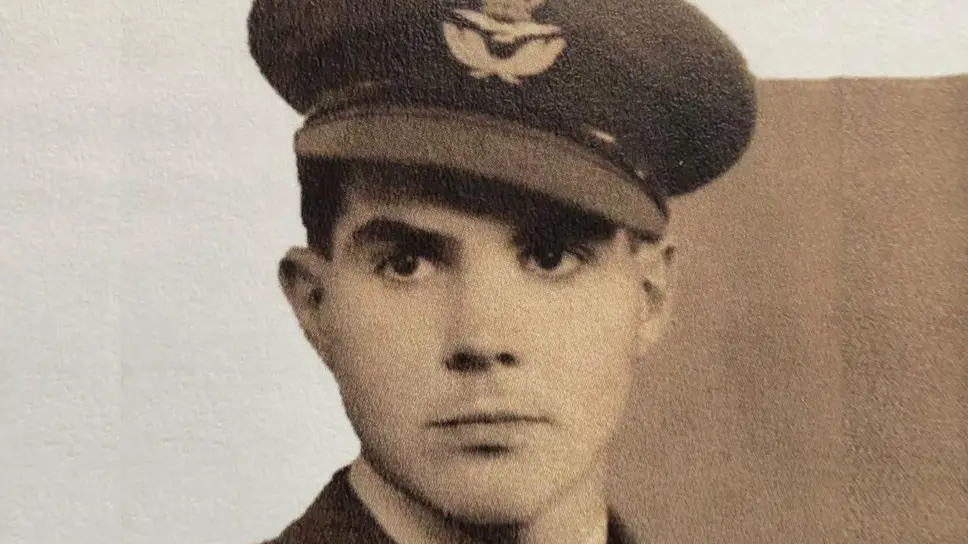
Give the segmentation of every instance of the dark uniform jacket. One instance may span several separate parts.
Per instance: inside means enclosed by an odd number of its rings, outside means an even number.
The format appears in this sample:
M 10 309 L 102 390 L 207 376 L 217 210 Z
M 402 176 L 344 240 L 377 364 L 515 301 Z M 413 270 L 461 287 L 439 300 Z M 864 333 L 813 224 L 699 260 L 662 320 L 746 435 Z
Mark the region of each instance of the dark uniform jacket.
M 349 482 L 349 469 L 345 468 L 337 472 L 331 481 L 322 491 L 302 516 L 297 519 L 276 538 L 262 544 L 395 544 L 393 540 L 383 531 L 353 490 Z M 607 544 L 635 544 L 630 533 L 616 516 L 609 515 Z

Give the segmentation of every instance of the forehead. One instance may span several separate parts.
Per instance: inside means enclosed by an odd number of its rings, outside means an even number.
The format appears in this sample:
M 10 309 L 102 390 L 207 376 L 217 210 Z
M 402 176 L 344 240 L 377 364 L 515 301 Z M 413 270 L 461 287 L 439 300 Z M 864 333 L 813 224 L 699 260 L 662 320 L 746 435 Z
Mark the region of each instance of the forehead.
M 579 207 L 501 182 L 443 169 L 390 165 L 359 164 L 352 167 L 347 173 L 344 191 L 347 212 L 375 212 L 379 210 L 408 211 L 426 217 L 461 217 L 499 223 L 515 230 L 567 231 L 589 231 L 612 233 L 618 228 L 615 224 L 601 216 L 584 210 Z

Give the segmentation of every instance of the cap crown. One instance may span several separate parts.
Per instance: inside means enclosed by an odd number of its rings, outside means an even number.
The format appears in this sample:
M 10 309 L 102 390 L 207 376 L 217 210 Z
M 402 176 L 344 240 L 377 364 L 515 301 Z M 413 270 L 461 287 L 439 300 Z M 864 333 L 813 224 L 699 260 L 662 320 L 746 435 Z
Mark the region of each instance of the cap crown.
M 370 107 L 420 107 L 495 117 L 570 139 L 595 150 L 628 172 L 648 172 L 652 191 L 665 195 L 683 194 L 717 177 L 734 163 L 745 149 L 754 129 L 756 108 L 753 79 L 742 56 L 729 39 L 698 10 L 682 0 L 341 0 L 255 0 L 249 19 L 251 53 L 269 82 L 295 110 L 308 116 L 309 122 L 351 110 Z

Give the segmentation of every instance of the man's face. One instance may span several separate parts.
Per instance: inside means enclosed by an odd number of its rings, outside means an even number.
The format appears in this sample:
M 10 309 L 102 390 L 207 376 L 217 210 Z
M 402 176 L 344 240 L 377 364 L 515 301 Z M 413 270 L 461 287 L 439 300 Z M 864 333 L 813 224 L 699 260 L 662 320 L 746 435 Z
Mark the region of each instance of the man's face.
M 629 391 L 643 312 L 642 268 L 623 229 L 603 235 L 602 228 L 579 221 L 566 228 L 514 222 L 495 214 L 472 213 L 416 197 L 385 197 L 351 190 L 344 213 L 333 230 L 333 257 L 326 262 L 318 324 L 326 346 L 321 350 L 338 383 L 348 415 L 362 443 L 364 455 L 384 477 L 422 502 L 461 519 L 480 522 L 525 521 L 573 485 L 602 471 L 606 445 L 618 425 Z

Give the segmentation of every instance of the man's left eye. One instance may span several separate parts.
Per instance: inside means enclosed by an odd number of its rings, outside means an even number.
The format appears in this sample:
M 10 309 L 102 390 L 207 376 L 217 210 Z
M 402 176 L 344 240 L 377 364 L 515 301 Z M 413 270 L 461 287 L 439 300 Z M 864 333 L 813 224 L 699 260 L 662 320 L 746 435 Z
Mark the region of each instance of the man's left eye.
M 578 250 L 561 247 L 556 248 L 544 248 L 532 250 L 523 255 L 522 259 L 525 269 L 543 276 L 557 279 L 571 275 L 587 262 L 587 258 L 584 253 Z

